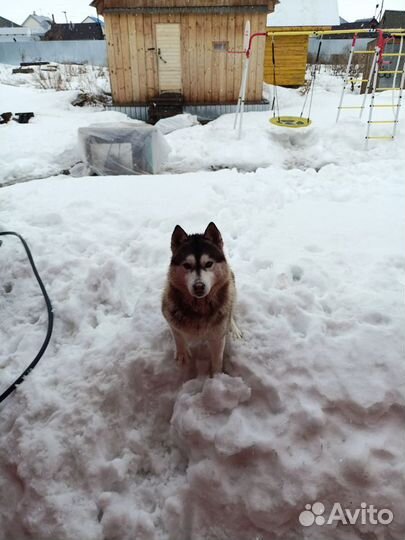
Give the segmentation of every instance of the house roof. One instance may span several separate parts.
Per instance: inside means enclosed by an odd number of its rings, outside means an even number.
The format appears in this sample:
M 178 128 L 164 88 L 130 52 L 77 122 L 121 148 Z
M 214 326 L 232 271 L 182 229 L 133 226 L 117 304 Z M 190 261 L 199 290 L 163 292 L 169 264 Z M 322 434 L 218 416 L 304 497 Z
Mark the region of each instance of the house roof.
M 378 21 L 373 17 L 369 18 L 363 19 L 358 19 L 353 22 L 347 22 L 341 23 L 338 27 L 334 27 L 334 29 L 342 30 L 361 29 L 368 29 L 366 28 L 373 29 L 378 27 Z M 338 35 L 334 37 L 338 39 Z
M 96 17 L 92 16 L 88 16 L 81 22 L 83 23 L 88 19 L 90 19 L 93 23 L 97 24 L 101 24 L 99 25 L 104 26 L 104 21 Z
M 15 27 L 19 27 L 21 26 L 5 18 L 0 16 L 0 27 L 3 28 Z
M 47 30 L 52 23 L 52 20 L 48 17 L 40 15 L 33 13 L 28 16 L 23 23 L 22 26 L 24 26 L 28 19 L 32 18 L 36 21 L 46 30 Z
M 104 37 L 100 24 L 90 23 L 82 23 L 76 24 L 72 23 L 64 24 L 58 24 L 54 23 L 46 33 L 42 39 L 46 41 L 61 40 L 102 40 Z
M 314 27 L 319 26 L 331 26 L 339 24 L 339 16 L 337 0 L 280 0 L 280 3 L 276 7 L 274 13 L 268 16 L 267 24 L 272 27 L 275 26 L 299 27 L 306 26 Z

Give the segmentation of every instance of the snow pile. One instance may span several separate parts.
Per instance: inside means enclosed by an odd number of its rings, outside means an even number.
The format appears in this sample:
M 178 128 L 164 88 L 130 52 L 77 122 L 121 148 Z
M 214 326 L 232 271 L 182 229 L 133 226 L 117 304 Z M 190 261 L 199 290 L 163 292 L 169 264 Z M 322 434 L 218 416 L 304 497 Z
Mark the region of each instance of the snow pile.
M 3 112 L 34 112 L 35 117 L 30 120 L 29 124 L 19 124 L 13 121 L 0 126 L 1 147 L 0 156 L 0 184 L 36 178 L 46 177 L 55 174 L 60 174 L 64 169 L 68 169 L 81 160 L 78 141 L 78 128 L 86 126 L 92 123 L 99 123 L 121 121 L 130 121 L 124 114 L 90 107 L 86 108 L 72 107 L 71 102 L 77 96 L 77 91 L 56 92 L 52 90 L 43 90 L 24 87 L 16 87 L 0 84 L 1 107 Z
M 241 142 L 230 128 L 234 120 L 230 114 L 210 124 L 179 130 L 165 136 L 172 148 L 170 166 L 174 171 L 202 169 L 194 173 L 130 177 L 71 178 L 60 176 L 0 188 L 1 229 L 17 230 L 27 239 L 54 306 L 55 328 L 49 349 L 27 381 L 0 407 L 0 539 L 175 540 L 318 540 L 403 539 L 405 533 L 404 504 L 404 375 L 405 315 L 403 307 L 405 220 L 403 125 L 394 143 L 374 143 L 364 150 L 364 126 L 349 112 L 335 125 L 338 84 L 323 75 L 314 100 L 313 126 L 305 130 L 280 129 L 268 123 L 269 113 L 247 113 Z M 190 232 L 202 231 L 212 219 L 220 227 L 238 286 L 238 321 L 245 338 L 227 344 L 225 373 L 211 380 L 204 377 L 186 381 L 174 364 L 172 339 L 160 311 L 160 300 L 170 255 L 170 235 L 177 222 Z M 2 173 L 17 179 L 29 171 L 45 173 L 75 158 L 76 127 L 100 121 L 123 119 L 123 115 L 70 107 L 70 94 L 0 86 L 1 93 L 15 112 L 24 103 L 39 107 L 33 124 L 0 126 Z M 46 314 L 42 298 L 18 241 L 6 238 L 0 248 L 0 386 L 5 389 L 35 355 L 46 333 Z M 395 520 L 389 525 L 354 524 L 302 527 L 299 514 L 316 500 L 329 510 L 335 501 L 353 510 L 365 503 L 392 510 Z M 296 114 L 303 98 L 295 91 L 279 90 L 283 114 Z M 358 103 L 359 96 L 347 95 L 347 105 Z
M 302 529 L 297 518 L 306 503 L 320 500 L 328 507 L 334 500 L 355 508 L 361 501 L 392 509 L 396 516 L 388 537 L 401 540 L 405 531 L 402 513 L 404 436 L 403 355 L 405 323 L 402 302 L 404 270 L 404 188 L 400 176 L 385 174 L 394 161 L 375 160 L 372 166 L 327 166 L 319 172 L 270 168 L 243 175 L 234 171 L 131 178 L 126 177 L 39 180 L 2 189 L 3 223 L 27 237 L 53 302 L 56 316 L 55 332 L 48 352 L 20 390 L 4 404 L 1 419 L 1 529 L 4 538 L 112 539 L 225 538 L 317 538 L 323 529 Z M 239 299 L 238 321 L 244 332 L 244 341 L 230 343 L 226 361 L 228 375 L 182 383 L 182 377 L 173 364 L 173 344 L 160 311 L 160 298 L 169 256 L 170 231 L 177 222 L 191 231 L 201 231 L 213 216 L 222 231 L 237 280 Z M 4 386 L 27 363 L 43 338 L 46 313 L 21 251 L 9 240 L 1 247 L 0 272 L 8 287 L 0 347 Z M 347 528 L 328 529 L 328 538 L 347 538 Z M 360 539 L 368 527 L 357 525 L 350 528 L 351 537 Z M 381 536 L 388 529 L 372 527 Z
M 156 123 L 156 127 L 164 134 L 167 134 L 177 130 L 186 128 L 194 126 L 198 124 L 198 121 L 196 116 L 187 113 L 185 114 L 181 114 L 166 118 L 161 119 Z
M 276 5 L 274 13 L 268 15 L 267 22 L 267 26 L 332 26 L 340 24 L 338 5 L 337 0 L 280 0 L 280 3 Z

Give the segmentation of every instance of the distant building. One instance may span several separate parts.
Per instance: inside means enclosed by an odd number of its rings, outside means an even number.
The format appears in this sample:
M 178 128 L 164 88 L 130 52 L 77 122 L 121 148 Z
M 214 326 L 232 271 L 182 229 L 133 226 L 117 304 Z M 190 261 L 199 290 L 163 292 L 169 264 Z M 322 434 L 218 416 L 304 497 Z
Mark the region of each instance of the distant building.
M 104 21 L 97 17 L 91 16 L 87 16 L 82 22 L 82 24 L 90 24 L 94 23 L 95 24 L 99 24 L 101 27 L 104 35 L 105 33 L 105 26 Z
M 0 16 L 0 43 L 9 42 L 13 42 L 32 41 L 34 38 L 30 29 L 28 28 L 24 28 L 17 24 L 5 18 Z
M 100 18 L 92 16 L 88 16 L 81 22 L 85 24 L 89 24 L 93 23 L 100 24 L 103 26 L 104 26 L 104 20 L 103 22 Z
M 358 19 L 353 22 L 349 22 L 345 21 L 340 23 L 340 25 L 333 26 L 333 29 L 340 30 L 363 29 L 367 29 L 374 30 L 379 24 L 375 17 L 364 18 Z M 346 39 L 345 35 L 340 36 L 336 35 L 338 36 L 334 36 L 334 39 Z
M 50 28 L 42 38 L 45 41 L 61 41 L 84 40 L 103 40 L 104 36 L 102 28 L 100 24 L 92 23 L 88 24 L 82 23 L 74 24 L 76 23 L 61 24 L 53 23 Z
M 405 47 L 401 37 L 397 36 L 396 38 L 392 38 L 385 46 L 385 52 L 387 55 L 382 65 L 379 70 L 379 78 L 378 87 L 381 89 L 387 89 L 400 86 L 400 75 L 395 72 L 404 70 L 405 62 L 405 58 L 401 55 L 405 54 Z M 405 28 L 405 10 L 401 11 L 385 10 L 378 27 L 385 29 L 401 29 Z M 371 54 L 366 57 L 365 73 L 369 73 L 371 68 L 372 56 Z M 368 43 L 368 50 L 373 51 L 378 41 L 375 39 Z M 362 83 L 361 93 L 366 92 L 366 83 Z M 402 56 L 394 56 L 399 54 Z
M 384 14 L 379 25 L 383 28 L 405 28 L 405 10 L 403 11 L 385 10 Z
M 269 27 L 294 28 L 298 29 L 303 27 L 318 28 L 334 26 L 339 24 L 339 17 L 338 4 L 337 0 L 282 0 L 278 5 L 273 13 L 268 16 L 267 25 Z
M 32 33 L 40 35 L 44 34 L 51 28 L 52 20 L 48 17 L 38 15 L 34 12 L 28 16 L 22 24 L 22 26 L 31 29 Z
M 19 27 L 21 26 L 7 19 L 0 16 L 0 28 L 8 28 L 15 27 Z

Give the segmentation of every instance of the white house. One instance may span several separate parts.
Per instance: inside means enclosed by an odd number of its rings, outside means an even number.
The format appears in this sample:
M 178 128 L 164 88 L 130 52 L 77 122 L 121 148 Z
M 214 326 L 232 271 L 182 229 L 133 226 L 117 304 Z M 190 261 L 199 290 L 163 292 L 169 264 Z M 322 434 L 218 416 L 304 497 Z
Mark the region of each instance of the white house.
M 0 16 L 0 43 L 8 42 L 12 42 L 31 41 L 35 39 L 30 28 L 24 28 L 17 24 L 5 18 Z
M 82 22 L 82 24 L 90 24 L 94 23 L 101 24 L 103 27 L 104 25 L 104 24 L 103 20 L 97 17 L 91 16 L 87 16 Z
M 31 29 L 33 34 L 44 34 L 51 28 L 52 20 L 48 17 L 38 15 L 34 12 L 28 16 L 22 24 L 22 26 Z
M 280 0 L 279 4 L 275 6 L 275 12 L 268 16 L 267 22 L 268 26 L 297 27 L 308 26 L 312 27 L 333 26 L 340 24 L 338 5 L 337 0 Z

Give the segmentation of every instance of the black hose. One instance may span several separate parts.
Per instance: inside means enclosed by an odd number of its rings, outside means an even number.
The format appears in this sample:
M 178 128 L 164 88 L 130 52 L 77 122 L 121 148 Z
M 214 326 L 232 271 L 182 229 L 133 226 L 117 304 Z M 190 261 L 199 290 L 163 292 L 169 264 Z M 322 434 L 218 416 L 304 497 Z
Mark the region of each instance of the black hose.
M 38 353 L 28 367 L 24 371 L 0 396 L 0 403 L 4 401 L 17 387 L 32 370 L 43 355 L 49 343 L 52 334 L 53 324 L 53 312 L 52 305 L 44 285 L 37 270 L 30 250 L 24 238 L 16 232 L 7 231 L 5 232 L 0 232 L 0 236 L 14 236 L 20 239 L 23 245 L 32 268 L 34 274 L 36 278 L 44 298 L 48 314 L 48 325 L 45 339 Z

